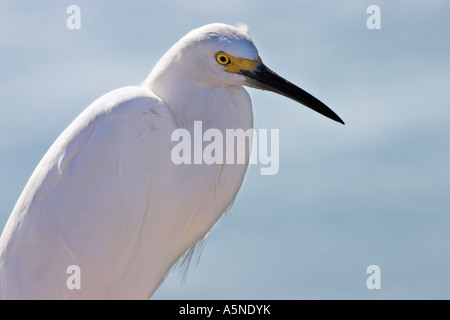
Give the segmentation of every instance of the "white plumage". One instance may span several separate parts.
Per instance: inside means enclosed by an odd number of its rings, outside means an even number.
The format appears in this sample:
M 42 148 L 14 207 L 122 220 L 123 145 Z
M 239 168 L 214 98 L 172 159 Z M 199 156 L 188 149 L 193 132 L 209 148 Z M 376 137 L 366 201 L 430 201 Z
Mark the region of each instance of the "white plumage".
M 11 214 L 0 240 L 0 299 L 77 299 L 145 299 L 150 297 L 175 262 L 209 232 L 211 228 L 233 201 L 242 183 L 248 164 L 176 165 L 171 161 L 171 151 L 176 142 L 171 141 L 171 133 L 178 128 L 184 128 L 192 132 L 194 121 L 202 121 L 203 129 L 214 128 L 221 130 L 241 128 L 245 130 L 253 126 L 251 100 L 241 85 L 249 85 L 282 93 L 315 109 L 311 103 L 289 91 L 283 92 L 280 84 L 270 87 L 272 79 L 264 79 L 258 73 L 274 76 L 261 62 L 253 42 L 243 30 L 223 24 L 211 24 L 192 31 L 175 44 L 161 59 L 141 86 L 127 87 L 111 91 L 95 101 L 77 117 L 52 145 L 33 173 Z M 81 271 L 81 289 L 68 289 L 66 282 L 68 276 L 67 267 L 71 265 L 78 265 Z M 226 53 L 231 59 L 230 64 L 222 65 L 217 58 L 218 51 Z M 287 82 L 282 86 L 291 86 L 300 89 Z

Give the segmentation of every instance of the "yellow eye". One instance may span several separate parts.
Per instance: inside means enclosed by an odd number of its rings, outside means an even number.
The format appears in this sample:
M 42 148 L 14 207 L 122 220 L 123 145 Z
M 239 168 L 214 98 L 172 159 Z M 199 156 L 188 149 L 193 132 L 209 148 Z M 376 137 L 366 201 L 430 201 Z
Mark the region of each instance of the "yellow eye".
M 226 65 L 230 63 L 231 61 L 229 57 L 226 53 L 222 52 L 218 52 L 216 55 L 216 59 L 218 63 L 222 65 Z

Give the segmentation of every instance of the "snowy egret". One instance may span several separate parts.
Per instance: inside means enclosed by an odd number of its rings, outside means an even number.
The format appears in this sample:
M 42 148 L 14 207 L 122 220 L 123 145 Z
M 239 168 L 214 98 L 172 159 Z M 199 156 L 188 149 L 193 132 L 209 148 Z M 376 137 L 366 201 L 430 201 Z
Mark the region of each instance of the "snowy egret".
M 170 156 L 174 143 L 170 138 L 175 129 L 182 128 L 192 131 L 194 121 L 202 121 L 203 129 L 214 128 L 223 132 L 227 129 L 252 129 L 253 121 L 251 100 L 242 85 L 273 91 L 288 97 L 338 122 L 344 123 L 333 111 L 311 95 L 274 73 L 263 64 L 256 48 L 244 29 L 223 24 L 210 24 L 191 31 L 181 39 L 161 58 L 142 85 L 121 88 L 103 95 L 82 112 L 56 140 L 35 169 L 12 212 L 0 239 L 0 298 L 61 299 L 91 298 L 108 299 L 145 299 L 150 297 L 178 259 L 206 236 L 211 228 L 233 201 L 241 186 L 248 164 L 174 164 Z

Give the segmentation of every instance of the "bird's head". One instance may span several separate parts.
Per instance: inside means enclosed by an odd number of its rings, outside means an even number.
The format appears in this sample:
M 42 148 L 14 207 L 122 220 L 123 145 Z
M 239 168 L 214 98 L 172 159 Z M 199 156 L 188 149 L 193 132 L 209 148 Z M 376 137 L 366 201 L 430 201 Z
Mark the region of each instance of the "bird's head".
M 246 26 L 236 27 L 225 24 L 213 23 L 193 30 L 185 36 L 169 51 L 170 53 L 167 57 L 171 64 L 177 65 L 184 70 L 184 74 L 188 74 L 190 78 L 210 87 L 223 87 L 235 85 L 242 85 L 264 90 L 268 90 L 283 95 L 300 103 L 331 119 L 344 124 L 340 117 L 319 100 L 302 89 L 293 84 L 266 67 L 259 55 L 258 51 L 248 34 Z

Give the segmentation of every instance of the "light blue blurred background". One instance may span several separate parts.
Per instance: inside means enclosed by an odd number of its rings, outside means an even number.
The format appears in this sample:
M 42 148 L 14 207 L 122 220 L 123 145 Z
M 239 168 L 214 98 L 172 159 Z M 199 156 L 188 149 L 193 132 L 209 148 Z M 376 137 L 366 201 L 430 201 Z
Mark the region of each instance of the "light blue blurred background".
M 343 126 L 276 94 L 249 89 L 254 106 L 256 128 L 280 129 L 280 170 L 276 176 L 260 176 L 258 166 L 251 166 L 233 208 L 214 227 L 199 264 L 191 263 L 185 282 L 179 269 L 172 272 L 153 297 L 159 299 L 450 299 L 450 3 L 446 1 L 234 1 L 19 1 L 3 0 L 0 5 L 0 225 L 2 229 L 17 199 L 36 165 L 55 139 L 72 120 L 97 97 L 117 87 L 139 84 L 164 52 L 190 29 L 212 22 L 246 23 L 263 60 L 272 69 L 322 100 L 342 117 L 347 125 Z M 368 290 L 366 268 L 373 263 L 381 267 L 381 290 Z M 371 3 L 381 7 L 381 30 L 368 30 L 366 9 Z M 81 8 L 81 30 L 68 30 L 66 9 L 72 3 Z

